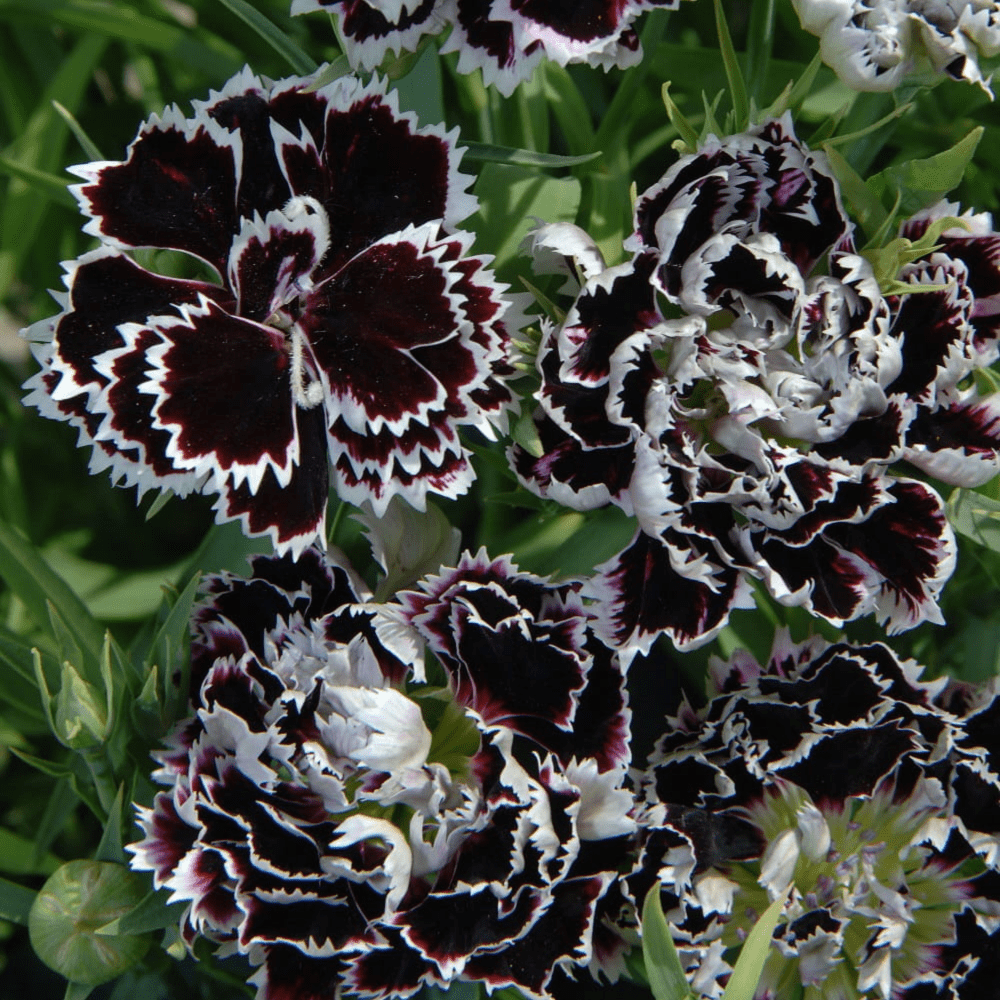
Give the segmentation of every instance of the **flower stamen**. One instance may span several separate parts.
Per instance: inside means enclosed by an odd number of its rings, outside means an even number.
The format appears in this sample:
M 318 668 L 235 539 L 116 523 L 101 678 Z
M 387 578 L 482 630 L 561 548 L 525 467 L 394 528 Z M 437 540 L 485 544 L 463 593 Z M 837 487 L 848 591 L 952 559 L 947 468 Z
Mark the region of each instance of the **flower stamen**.
M 306 385 L 303 346 L 305 339 L 301 331 L 296 325 L 289 330 L 290 362 L 291 366 L 290 377 L 291 386 L 294 402 L 302 409 L 311 409 L 323 402 L 324 392 L 320 379 L 313 379 Z

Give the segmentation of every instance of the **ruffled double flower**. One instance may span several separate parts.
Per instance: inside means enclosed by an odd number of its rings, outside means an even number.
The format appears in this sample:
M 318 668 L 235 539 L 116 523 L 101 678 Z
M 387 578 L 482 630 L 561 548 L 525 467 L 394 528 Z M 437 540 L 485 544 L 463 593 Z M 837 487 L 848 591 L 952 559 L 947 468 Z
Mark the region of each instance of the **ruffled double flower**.
M 536 238 L 537 249 L 575 259 L 584 286 L 561 326 L 547 328 L 537 358 L 541 380 L 536 417 L 542 455 L 515 448 L 511 460 L 529 489 L 579 510 L 613 503 L 638 519 L 633 543 L 599 570 L 588 591 L 600 607 L 599 633 L 624 652 L 646 651 L 663 631 L 682 649 L 707 641 L 726 623 L 731 609 L 750 606 L 754 579 L 782 604 L 799 605 L 837 625 L 872 612 L 894 632 L 940 616 L 936 596 L 953 569 L 955 544 L 937 492 L 897 470 L 902 458 L 953 484 L 979 484 L 997 472 L 1000 445 L 995 401 L 978 396 L 972 376 L 998 356 L 995 297 L 1000 291 L 998 238 L 980 215 L 944 230 L 939 250 L 903 268 L 898 277 L 907 293 L 884 298 L 867 260 L 855 253 L 837 187 L 823 156 L 800 145 L 787 117 L 722 140 L 710 137 L 698 153 L 684 157 L 637 200 L 631 262 L 607 269 L 582 247 L 581 234 L 550 226 Z M 915 240 L 954 207 L 943 206 L 909 222 L 903 233 Z
M 219 520 L 239 519 L 249 534 L 268 534 L 279 551 L 300 551 L 322 531 L 330 483 L 350 503 L 369 501 L 380 514 L 395 494 L 422 509 L 428 491 L 454 497 L 474 478 L 458 428 L 504 426 L 508 407 L 505 303 L 483 257 L 467 255 L 473 238 L 455 227 L 476 205 L 458 168 L 457 136 L 398 112 L 395 96 L 345 77 L 317 90 L 308 78 L 266 83 L 245 70 L 186 118 L 173 106 L 143 126 L 123 162 L 100 162 L 74 168 L 84 181 L 73 189 L 101 246 L 67 265 L 66 292 L 57 296 L 63 312 L 28 329 L 42 367 L 26 400 L 48 416 L 70 422 L 93 449 L 92 471 L 105 469 L 127 485 L 216 494 Z M 133 252 L 137 247 L 180 251 L 180 278 L 145 269 Z
M 639 787 L 642 848 L 635 869 L 624 882 L 636 907 L 648 891 L 658 891 L 689 973 L 705 996 L 718 997 L 730 968 L 724 956 L 743 941 L 758 915 L 775 899 L 786 900 L 755 997 L 760 999 L 801 994 L 806 1000 L 846 1000 L 860 996 L 899 1000 L 976 1000 L 993 995 L 1000 936 L 996 919 L 1000 897 L 1000 780 L 996 727 L 1000 706 L 995 691 L 979 691 L 970 705 L 942 682 L 923 682 L 915 662 L 900 660 L 884 645 L 858 646 L 814 640 L 797 646 L 780 634 L 765 666 L 744 653 L 710 665 L 709 703 L 697 713 L 685 704 L 658 745 Z
M 353 66 L 369 70 L 379 65 L 387 53 L 416 49 L 423 37 L 451 28 L 441 52 L 458 52 L 458 72 L 468 73 L 480 68 L 485 85 L 494 84 L 503 95 L 510 95 L 519 83 L 529 78 L 542 59 L 564 66 L 570 63 L 585 63 L 606 69 L 636 64 L 643 54 L 632 22 L 645 10 L 658 7 L 676 9 L 679 0 L 577 0 L 573 4 L 546 0 L 293 0 L 291 10 L 294 15 L 322 9 L 333 15 Z
M 804 29 L 819 37 L 823 59 L 850 88 L 866 91 L 890 91 L 915 73 L 975 82 L 990 94 L 989 78 L 984 78 L 978 63 L 979 56 L 991 57 L 1000 52 L 1000 6 L 993 0 L 880 0 L 874 3 L 863 0 L 792 0 Z
M 179 727 L 154 777 L 167 787 L 138 817 L 145 836 L 132 850 L 134 867 L 154 872 L 154 883 L 187 904 L 181 934 L 191 946 L 201 936 L 216 944 L 220 955 L 240 953 L 259 968 L 254 977 L 261 998 L 330 999 L 342 989 L 370 998 L 409 997 L 425 985 L 472 979 L 544 999 L 592 962 L 595 909 L 626 859 L 635 831 L 626 779 L 629 733 L 622 672 L 612 654 L 595 640 L 576 592 L 516 571 L 508 562 L 470 555 L 391 606 L 373 604 L 349 571 L 310 549 L 298 560 L 257 557 L 252 578 L 215 577 L 197 614 L 192 663 L 192 716 Z M 448 687 L 432 687 L 424 682 L 423 643 L 434 650 Z

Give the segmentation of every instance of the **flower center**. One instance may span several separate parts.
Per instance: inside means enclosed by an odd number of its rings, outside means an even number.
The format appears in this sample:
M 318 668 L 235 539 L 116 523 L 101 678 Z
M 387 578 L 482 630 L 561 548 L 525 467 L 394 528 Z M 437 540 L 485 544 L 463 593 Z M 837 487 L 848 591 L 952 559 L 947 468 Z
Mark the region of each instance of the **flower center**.
M 936 955 L 928 943 L 948 939 L 952 917 L 967 894 L 968 871 L 944 864 L 932 845 L 929 830 L 938 811 L 921 793 L 897 803 L 889 793 L 847 800 L 840 809 L 817 809 L 802 789 L 785 789 L 751 810 L 770 843 L 759 865 L 736 867 L 727 874 L 738 884 L 726 933 L 727 944 L 741 941 L 769 902 L 791 888 L 791 895 L 775 937 L 776 947 L 765 973 L 766 980 L 790 989 L 795 977 L 805 986 L 832 978 L 865 995 L 889 997 L 893 985 L 933 967 Z

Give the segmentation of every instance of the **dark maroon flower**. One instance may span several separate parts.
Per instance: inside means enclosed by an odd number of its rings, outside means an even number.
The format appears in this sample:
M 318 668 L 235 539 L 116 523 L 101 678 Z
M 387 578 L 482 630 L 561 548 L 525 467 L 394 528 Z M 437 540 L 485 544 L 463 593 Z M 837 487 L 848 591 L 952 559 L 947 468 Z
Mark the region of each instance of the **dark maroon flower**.
M 648 891 L 660 891 L 690 975 L 705 996 L 718 997 L 730 968 L 723 954 L 742 942 L 757 916 L 776 898 L 787 899 L 755 997 L 764 1000 L 801 989 L 820 1000 L 860 996 L 923 998 L 978 997 L 970 971 L 990 956 L 1000 884 L 997 819 L 1000 791 L 992 751 L 995 695 L 963 720 L 936 704 L 944 682 L 921 682 L 919 667 L 878 644 L 859 646 L 816 639 L 797 646 L 779 634 L 769 662 L 762 666 L 746 653 L 710 664 L 709 703 L 697 714 L 687 705 L 661 739 L 639 786 L 642 850 L 633 873 L 624 882 L 637 908 Z M 967 985 L 967 992 L 936 992 L 946 983 Z
M 680 649 L 707 642 L 726 624 L 732 609 L 752 605 L 750 581 L 756 579 L 781 603 L 802 606 L 836 624 L 874 613 L 893 632 L 941 618 L 936 599 L 954 564 L 955 543 L 939 496 L 928 485 L 897 475 L 893 465 L 905 457 L 955 482 L 949 463 L 981 473 L 996 459 L 994 427 L 1000 425 L 993 403 L 957 393 L 956 385 L 992 356 L 989 297 L 1000 272 L 984 246 L 961 249 L 981 262 L 973 288 L 972 267 L 952 261 L 953 281 L 942 277 L 945 251 L 904 268 L 900 277 L 915 293 L 885 298 L 868 261 L 854 251 L 836 183 L 823 157 L 798 142 L 787 116 L 720 140 L 710 135 L 697 153 L 684 156 L 636 202 L 631 262 L 602 270 L 582 248 L 579 230 L 566 228 L 563 255 L 581 264 L 582 288 L 560 327 L 546 328 L 536 360 L 541 379 L 535 418 L 542 455 L 514 447 L 510 462 L 530 490 L 583 511 L 612 503 L 637 518 L 638 531 L 627 548 L 600 567 L 584 595 L 597 600 L 597 634 L 626 656 L 645 651 L 665 632 Z M 559 226 L 550 226 L 536 241 L 548 255 L 559 252 Z M 961 436 L 968 454 L 961 462 L 953 458 Z M 983 325 L 978 342 L 970 317 L 976 314 Z M 948 292 L 919 288 L 947 282 Z
M 546 58 L 562 65 L 584 62 L 605 68 L 632 66 L 643 55 L 632 24 L 641 12 L 658 7 L 676 9 L 679 0 L 578 0 L 569 4 L 555 0 L 293 0 L 291 10 L 294 15 L 322 9 L 334 16 L 352 64 L 369 70 L 377 66 L 388 53 L 415 49 L 421 38 L 451 28 L 441 52 L 458 52 L 458 71 L 468 73 L 480 68 L 485 83 L 494 85 L 508 96 L 520 82 L 529 78 L 539 62 Z
M 620 665 L 590 632 L 589 619 L 572 587 L 551 586 L 503 561 L 471 556 L 404 596 L 404 605 L 376 605 L 346 567 L 309 548 L 300 559 L 257 557 L 250 580 L 227 574 L 211 578 L 194 618 L 192 716 L 179 725 L 154 777 L 167 786 L 138 817 L 145 837 L 131 848 L 134 867 L 154 872 L 154 883 L 188 904 L 180 929 L 189 946 L 200 936 L 250 958 L 261 1000 L 327 1000 L 341 987 L 368 998 L 408 997 L 426 985 L 470 979 L 548 999 L 551 979 L 577 973 L 592 961 L 597 906 L 625 864 L 635 829 L 625 777 L 629 760 L 629 720 Z M 450 690 L 425 685 L 421 645 L 429 639 L 450 679 Z
M 457 136 L 398 112 L 394 95 L 345 77 L 313 92 L 309 78 L 266 83 L 244 71 L 185 119 L 175 107 L 143 126 L 123 162 L 90 164 L 74 169 L 85 180 L 74 190 L 102 246 L 68 265 L 62 313 L 29 329 L 43 370 L 28 383 L 28 401 L 48 416 L 69 421 L 94 448 L 93 470 L 105 468 L 127 485 L 216 493 L 219 520 L 239 519 L 249 534 L 269 534 L 278 550 L 299 552 L 322 532 L 330 471 L 338 495 L 355 503 L 368 500 L 380 514 L 395 494 L 423 509 L 428 491 L 453 497 L 467 489 L 473 475 L 457 429 L 471 425 L 491 435 L 493 425 L 503 427 L 512 398 L 503 381 L 513 371 L 506 358 L 505 302 L 483 259 L 466 255 L 473 238 L 455 227 L 476 205 L 458 168 Z M 182 252 L 210 267 L 222 284 L 168 278 L 141 268 L 125 251 L 155 246 Z

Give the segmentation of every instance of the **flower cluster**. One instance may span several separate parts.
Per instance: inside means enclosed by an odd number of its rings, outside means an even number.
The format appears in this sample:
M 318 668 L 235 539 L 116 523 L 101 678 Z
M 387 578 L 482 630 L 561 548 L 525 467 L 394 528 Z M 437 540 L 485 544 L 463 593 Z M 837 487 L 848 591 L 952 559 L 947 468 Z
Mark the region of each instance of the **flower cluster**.
M 455 226 L 476 207 L 458 166 L 457 137 L 438 126 L 419 127 L 380 86 L 343 78 L 317 90 L 307 77 L 266 83 L 245 70 L 186 118 L 173 106 L 143 125 L 123 162 L 97 162 L 73 169 L 84 181 L 73 189 L 101 246 L 68 265 L 60 315 L 28 328 L 42 371 L 30 381 L 27 401 L 48 416 L 70 422 L 93 449 L 92 471 L 108 468 L 128 485 L 216 493 L 219 520 L 239 519 L 249 534 L 268 534 L 279 551 L 300 551 L 322 532 L 331 475 L 340 497 L 359 504 L 367 499 L 379 514 L 396 494 L 422 509 L 428 491 L 453 497 L 467 489 L 473 474 L 457 428 L 471 424 L 490 436 L 511 405 L 504 299 L 483 258 L 467 255 L 473 238 Z M 145 269 L 126 250 L 163 247 L 207 266 L 221 283 L 167 276 Z
M 683 157 L 637 201 L 630 262 L 605 269 L 581 249 L 581 233 L 548 226 L 538 247 L 550 260 L 561 241 L 586 282 L 563 323 L 545 331 L 536 361 L 541 378 L 536 417 L 541 457 L 516 446 L 510 457 L 522 480 L 531 490 L 583 511 L 611 503 L 636 516 L 640 528 L 629 546 L 601 568 L 588 593 L 600 603 L 600 634 L 626 654 L 646 649 L 665 631 L 681 649 L 708 641 L 726 623 L 731 609 L 751 605 L 750 579 L 759 581 L 778 602 L 800 605 L 836 624 L 873 612 L 894 632 L 940 616 L 936 596 L 953 569 L 955 542 L 934 489 L 897 471 L 903 458 L 947 482 L 981 484 L 999 469 L 1000 427 L 996 401 L 979 396 L 971 376 L 997 358 L 1000 240 L 985 215 L 951 219 L 955 206 L 942 205 L 906 223 L 903 237 L 940 236 L 939 245 L 900 269 L 893 296 L 884 296 L 867 259 L 855 252 L 836 183 L 823 157 L 799 143 L 786 116 L 724 140 L 709 137 L 697 153 Z
M 889 91 L 903 83 L 905 78 L 922 72 L 976 83 L 990 94 L 989 79 L 982 76 L 978 63 L 979 56 L 994 56 L 1000 53 L 1000 6 L 993 0 L 881 0 L 875 4 L 860 0 L 792 0 L 804 29 L 819 37 L 822 58 L 850 88 L 868 91 Z
M 138 817 L 145 837 L 132 847 L 134 868 L 153 871 L 155 884 L 187 904 L 181 934 L 190 945 L 199 935 L 261 967 L 252 979 L 266 1000 L 331 1000 L 343 988 L 362 998 L 406 997 L 429 985 L 469 979 L 543 998 L 592 960 L 595 908 L 627 857 L 635 830 L 625 778 L 629 736 L 622 672 L 612 654 L 595 639 L 577 593 L 516 571 L 508 562 L 470 555 L 391 606 L 375 605 L 347 569 L 310 548 L 299 561 L 258 556 L 251 580 L 224 575 L 210 580 L 208 599 L 198 608 L 192 664 L 192 716 L 179 727 L 154 776 L 167 787 Z M 423 682 L 423 642 L 437 653 L 450 687 L 432 688 Z
M 503 95 L 510 95 L 519 83 L 529 78 L 543 58 L 564 66 L 570 63 L 586 63 L 607 69 L 632 65 L 643 55 L 632 24 L 641 12 L 656 7 L 675 9 L 680 0 L 577 0 L 573 4 L 546 0 L 293 0 L 291 10 L 294 15 L 324 9 L 334 16 L 352 64 L 369 70 L 379 65 L 388 51 L 414 50 L 423 36 L 438 34 L 447 27 L 451 31 L 440 51 L 458 53 L 458 71 L 468 74 L 480 68 L 485 85 L 495 85 Z
M 742 942 L 757 916 L 775 899 L 787 899 L 755 997 L 760 1000 L 799 994 L 808 1000 L 969 998 L 986 996 L 1000 940 L 996 917 L 1000 903 L 1000 775 L 996 731 L 1000 698 L 986 692 L 964 718 L 939 706 L 943 682 L 922 683 L 916 663 L 900 660 L 884 645 L 857 646 L 813 640 L 797 646 L 779 634 L 769 662 L 762 667 L 746 653 L 710 666 L 710 702 L 697 714 L 686 705 L 661 740 L 640 783 L 642 851 L 634 872 L 625 881 L 637 905 L 649 889 L 659 890 L 690 972 L 707 996 L 718 996 L 729 968 L 722 955 Z

